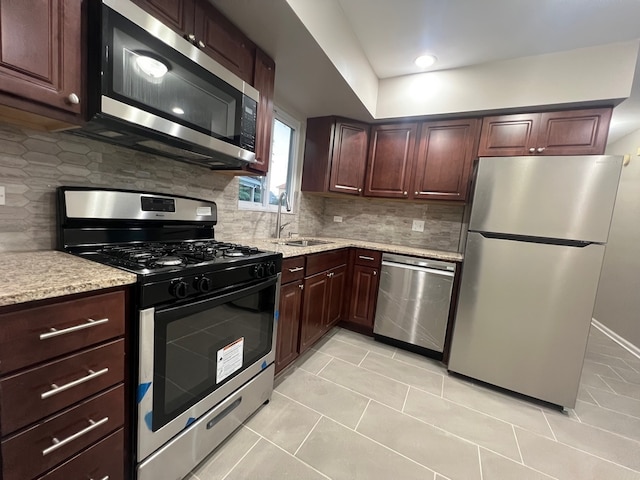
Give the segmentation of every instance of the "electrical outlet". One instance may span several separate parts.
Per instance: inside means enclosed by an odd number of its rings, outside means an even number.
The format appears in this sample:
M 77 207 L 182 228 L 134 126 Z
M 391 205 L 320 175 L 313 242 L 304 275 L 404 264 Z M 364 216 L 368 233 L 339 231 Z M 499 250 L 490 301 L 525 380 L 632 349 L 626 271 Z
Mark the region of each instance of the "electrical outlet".
M 342 216 L 333 216 L 333 221 L 339 223 L 343 222 L 343 220 Z
M 412 231 L 421 232 L 425 231 L 424 230 L 424 228 L 425 222 L 421 220 L 413 220 L 412 227 Z
M 5 188 L 4 186 L 0 186 L 0 205 L 5 205 L 6 203 L 5 192 Z

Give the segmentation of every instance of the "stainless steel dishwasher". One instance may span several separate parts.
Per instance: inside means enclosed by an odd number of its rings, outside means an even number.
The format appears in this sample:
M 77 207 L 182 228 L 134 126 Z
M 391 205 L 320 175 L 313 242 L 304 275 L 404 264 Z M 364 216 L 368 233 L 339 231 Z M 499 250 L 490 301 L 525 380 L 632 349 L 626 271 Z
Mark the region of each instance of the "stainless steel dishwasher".
M 447 327 L 452 290 L 456 264 L 448 262 L 418 258 L 394 254 L 383 254 L 382 264 L 374 328 L 374 335 L 400 341 L 437 352 L 442 353 Z

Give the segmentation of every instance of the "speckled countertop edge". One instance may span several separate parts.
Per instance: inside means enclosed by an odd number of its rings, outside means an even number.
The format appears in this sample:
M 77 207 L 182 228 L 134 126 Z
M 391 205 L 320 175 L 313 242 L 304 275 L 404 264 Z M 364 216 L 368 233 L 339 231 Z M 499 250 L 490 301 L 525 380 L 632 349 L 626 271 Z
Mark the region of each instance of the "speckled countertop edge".
M 243 239 L 222 238 L 223 241 L 235 241 L 257 247 L 262 250 L 271 251 L 282 254 L 284 258 L 323 252 L 349 247 L 362 248 L 417 257 L 456 262 L 462 262 L 464 256 L 460 253 L 436 250 L 356 240 L 351 239 L 320 237 L 310 237 L 306 236 L 292 239 L 290 240 L 313 239 L 329 242 L 325 244 L 306 247 L 289 246 L 281 244 L 290 239 L 256 238 L 251 240 Z
M 0 253 L 0 264 L 2 268 L 0 275 L 0 306 L 5 306 L 113 287 L 136 283 L 137 278 L 135 274 L 130 273 L 58 251 L 35 251 L 33 252 L 6 252 Z

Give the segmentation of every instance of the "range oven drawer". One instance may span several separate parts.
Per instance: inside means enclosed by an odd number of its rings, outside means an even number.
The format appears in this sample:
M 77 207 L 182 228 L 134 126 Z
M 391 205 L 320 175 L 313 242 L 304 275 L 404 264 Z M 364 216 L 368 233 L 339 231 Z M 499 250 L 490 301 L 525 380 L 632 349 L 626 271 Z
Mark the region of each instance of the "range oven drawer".
M 0 339 L 0 375 L 93 345 L 116 337 L 124 335 L 125 301 L 124 290 L 108 293 L 100 294 L 4 314 L 0 315 L 3 333 Z
M 0 418 L 3 436 L 69 406 L 85 398 L 122 381 L 124 377 L 124 340 L 117 341 L 84 351 L 2 379 L 0 383 Z
M 2 471 L 4 480 L 23 480 L 35 477 L 55 466 L 122 426 L 124 422 L 124 386 L 120 385 L 20 433 L 2 441 Z

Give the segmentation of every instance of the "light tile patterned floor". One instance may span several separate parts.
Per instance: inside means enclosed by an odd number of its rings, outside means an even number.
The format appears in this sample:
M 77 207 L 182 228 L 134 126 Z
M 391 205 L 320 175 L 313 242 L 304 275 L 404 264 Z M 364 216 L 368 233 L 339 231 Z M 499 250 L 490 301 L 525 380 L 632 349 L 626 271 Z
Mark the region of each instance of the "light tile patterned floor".
M 272 401 L 254 415 L 192 473 L 191 480 L 282 479 L 385 480 L 389 479 L 468 480 L 640 480 L 640 360 L 592 327 L 576 409 L 564 413 L 493 390 L 447 374 L 446 369 L 438 362 L 375 342 L 371 339 L 343 329 L 335 329 L 282 376 L 277 379 Z

